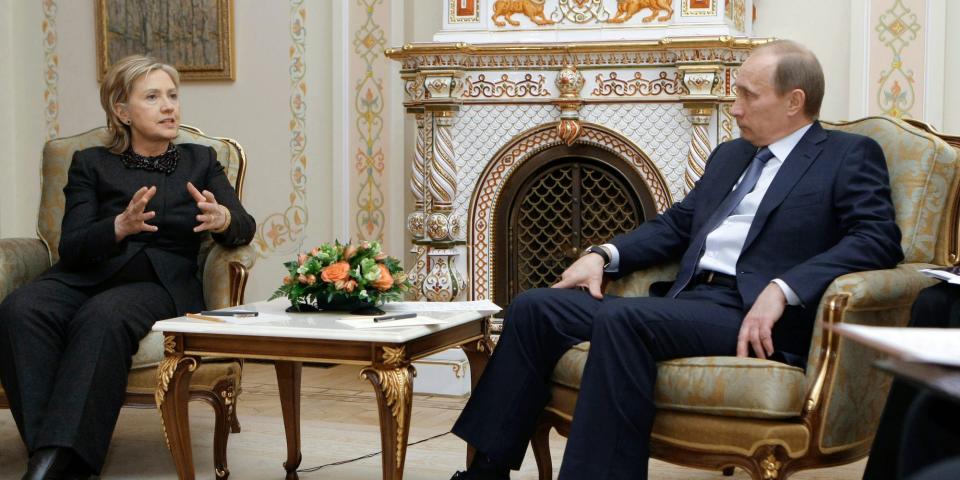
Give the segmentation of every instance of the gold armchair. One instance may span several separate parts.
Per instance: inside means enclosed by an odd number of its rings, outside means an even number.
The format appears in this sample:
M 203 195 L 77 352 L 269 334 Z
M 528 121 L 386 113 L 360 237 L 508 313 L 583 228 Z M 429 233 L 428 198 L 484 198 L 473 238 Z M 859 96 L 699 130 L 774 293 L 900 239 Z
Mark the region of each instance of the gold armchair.
M 63 188 L 67 180 L 67 173 L 74 151 L 106 144 L 106 129 L 102 127 L 74 136 L 48 141 L 43 149 L 41 202 L 37 228 L 38 238 L 20 238 L 0 239 L 0 300 L 15 289 L 35 278 L 57 261 L 64 202 Z M 226 446 L 229 433 L 241 431 L 235 410 L 243 365 L 235 359 L 205 363 L 192 375 L 190 387 L 191 399 L 203 400 L 212 406 L 215 412 L 214 462 L 217 478 L 226 478 L 229 474 L 226 463 Z M 257 256 L 251 246 L 228 248 L 215 244 L 208 235 L 201 247 L 198 262 L 208 308 L 221 308 L 241 304 L 249 272 Z M 151 332 L 141 342 L 129 373 L 125 407 L 156 408 L 154 396 L 157 384 L 157 366 L 164 356 L 163 338 L 158 332 Z M 182 126 L 175 143 L 193 143 L 212 146 L 217 152 L 217 159 L 224 165 L 228 178 L 242 197 L 246 160 L 242 148 L 233 140 L 207 136 L 194 127 Z M 5 393 L 0 387 L 0 408 L 10 408 Z
M 895 269 L 854 273 L 837 278 L 828 288 L 820 303 L 806 370 L 766 360 L 730 357 L 700 357 L 661 362 L 654 397 L 658 409 L 651 438 L 651 456 L 671 463 L 732 473 L 734 467 L 744 468 L 755 480 L 784 479 L 799 470 L 844 464 L 867 456 L 889 386 L 889 378 L 870 366 L 880 356 L 875 351 L 840 338 L 823 328 L 824 324 L 838 322 L 900 327 L 908 323 L 911 306 L 920 290 L 935 282 L 916 271 L 927 266 L 958 263 L 958 151 L 936 136 L 892 118 L 872 117 L 845 123 L 824 123 L 824 127 L 867 135 L 877 141 L 884 150 L 890 174 L 897 221 L 903 233 L 904 262 Z M 551 427 L 567 436 L 589 347 L 588 341 L 573 348 L 561 358 L 553 374 L 552 398 L 541 417 L 532 442 L 541 480 L 553 478 L 547 436 Z M 676 268 L 667 266 L 633 274 L 610 285 L 608 292 L 628 296 L 646 295 L 651 282 L 672 279 Z

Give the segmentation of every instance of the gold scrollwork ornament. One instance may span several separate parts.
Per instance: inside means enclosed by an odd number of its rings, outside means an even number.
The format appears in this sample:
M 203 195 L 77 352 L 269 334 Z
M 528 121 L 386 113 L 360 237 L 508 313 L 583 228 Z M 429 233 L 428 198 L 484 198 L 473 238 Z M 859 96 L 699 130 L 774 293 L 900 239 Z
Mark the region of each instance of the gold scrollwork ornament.
M 782 465 L 781 461 L 778 461 L 773 453 L 770 453 L 766 458 L 761 461 L 760 465 L 762 469 L 762 475 L 764 480 L 776 480 L 779 476 L 779 471 Z

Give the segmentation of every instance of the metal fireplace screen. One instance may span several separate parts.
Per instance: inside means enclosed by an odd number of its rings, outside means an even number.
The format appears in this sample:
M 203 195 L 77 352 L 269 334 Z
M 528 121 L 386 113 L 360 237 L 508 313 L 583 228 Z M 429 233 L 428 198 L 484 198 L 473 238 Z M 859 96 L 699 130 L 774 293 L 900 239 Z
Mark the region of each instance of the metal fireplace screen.
M 498 231 L 506 233 L 498 244 L 494 284 L 496 301 L 501 305 L 506 305 L 521 292 L 533 288 L 549 286 L 558 281 L 562 272 L 579 256 L 583 249 L 591 245 L 604 243 L 616 235 L 636 228 L 644 219 L 644 211 L 636 188 L 645 188 L 642 183 L 635 185 L 616 167 L 602 160 L 578 157 L 566 157 L 527 167 L 528 172 L 518 171 L 519 180 L 507 184 L 498 211 L 506 215 L 499 215 Z

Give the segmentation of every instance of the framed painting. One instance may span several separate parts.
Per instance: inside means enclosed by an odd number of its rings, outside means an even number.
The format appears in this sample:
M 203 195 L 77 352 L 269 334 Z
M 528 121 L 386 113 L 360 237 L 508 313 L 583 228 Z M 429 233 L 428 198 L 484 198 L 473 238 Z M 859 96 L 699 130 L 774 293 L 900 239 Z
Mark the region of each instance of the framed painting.
M 134 54 L 146 54 L 177 67 L 182 80 L 235 80 L 233 33 L 232 0 L 167 0 L 160 2 L 152 0 L 96 0 L 96 30 L 98 73 L 98 80 L 102 80 L 109 67 L 122 58 Z

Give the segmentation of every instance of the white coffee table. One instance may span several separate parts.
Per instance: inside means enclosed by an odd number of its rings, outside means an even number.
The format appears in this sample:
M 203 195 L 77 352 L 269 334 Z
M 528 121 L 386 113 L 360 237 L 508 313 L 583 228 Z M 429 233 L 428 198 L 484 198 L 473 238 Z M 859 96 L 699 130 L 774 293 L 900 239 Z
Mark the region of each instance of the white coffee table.
M 266 359 L 275 363 L 287 442 L 286 476 L 288 480 L 298 478 L 296 471 L 301 459 L 299 409 L 302 362 L 316 362 L 363 365 L 362 375 L 373 384 L 378 402 L 383 456 L 383 479 L 402 479 L 409 428 L 415 360 L 452 347 L 461 346 L 469 358 L 473 382 L 479 378 L 491 350 L 486 338 L 487 317 L 478 312 L 430 312 L 429 316 L 446 320 L 440 325 L 396 327 L 381 329 L 355 329 L 336 321 L 349 315 L 341 312 L 297 313 L 290 314 L 283 312 L 290 303 L 283 298 L 270 302 L 260 302 L 241 306 L 259 311 L 270 322 L 251 324 L 218 323 L 182 317 L 157 322 L 152 329 L 164 333 L 165 357 L 158 368 L 157 403 L 160 410 L 167 442 L 181 480 L 194 478 L 188 419 L 188 406 L 190 377 L 204 356 Z M 217 476 L 229 475 L 226 470 Z

